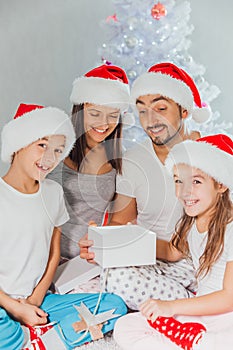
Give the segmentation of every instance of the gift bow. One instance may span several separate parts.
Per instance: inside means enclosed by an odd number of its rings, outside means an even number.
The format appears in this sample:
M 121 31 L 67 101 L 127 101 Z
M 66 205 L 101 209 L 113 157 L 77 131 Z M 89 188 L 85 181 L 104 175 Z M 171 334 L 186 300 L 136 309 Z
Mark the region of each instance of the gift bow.
M 117 314 L 113 314 L 115 310 L 116 309 L 112 309 L 102 313 L 100 313 L 96 315 L 91 313 L 89 309 L 85 306 L 85 304 L 81 302 L 80 306 L 73 305 L 78 312 L 81 319 L 81 321 L 78 321 L 73 324 L 73 327 L 76 332 L 80 332 L 86 330 L 90 331 L 91 336 L 93 341 L 102 338 L 103 336 L 103 332 L 102 334 L 101 329 L 104 323 L 109 320 L 120 316 L 122 315 Z
M 121 316 L 120 314 L 114 314 L 112 313 L 116 310 L 114 309 L 112 309 L 102 313 L 96 315 L 91 313 L 89 309 L 87 308 L 85 304 L 81 302 L 80 306 L 78 306 L 74 305 L 74 306 L 79 313 L 79 315 L 83 318 L 87 325 L 88 326 L 92 326 L 100 324 L 105 322 L 111 319 Z
M 148 319 L 148 322 L 152 327 L 158 331 L 163 334 L 173 342 L 180 347 L 185 350 L 194 350 L 198 346 L 201 339 L 206 331 L 206 329 L 203 325 L 199 323 L 191 322 L 182 323 L 171 317 L 159 317 L 153 322 Z

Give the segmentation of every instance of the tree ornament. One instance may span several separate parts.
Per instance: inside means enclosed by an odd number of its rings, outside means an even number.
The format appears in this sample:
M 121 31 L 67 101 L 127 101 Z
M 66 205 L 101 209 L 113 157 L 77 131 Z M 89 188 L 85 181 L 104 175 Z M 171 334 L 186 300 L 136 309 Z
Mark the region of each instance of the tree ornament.
M 166 8 L 162 3 L 158 2 L 158 3 L 154 5 L 151 9 L 151 15 L 154 19 L 159 20 L 160 20 L 162 16 L 163 17 L 167 15 L 167 11 Z
M 108 65 L 112 65 L 112 62 L 109 61 L 103 57 L 101 59 L 104 64 Z
M 135 47 L 138 43 L 138 39 L 136 37 L 132 36 L 126 36 L 125 41 L 127 47 L 130 48 L 130 49 Z
M 109 16 L 106 18 L 106 22 L 108 22 L 112 21 L 117 22 L 118 21 L 117 16 L 118 15 L 114 14 L 110 16 Z
M 129 70 L 127 73 L 127 76 L 130 77 L 128 78 L 132 80 L 136 78 L 137 76 L 137 72 L 133 70 Z
M 200 85 L 203 84 L 205 80 L 203 76 L 202 75 L 198 75 L 195 79 L 195 82 L 198 84 L 196 85 Z

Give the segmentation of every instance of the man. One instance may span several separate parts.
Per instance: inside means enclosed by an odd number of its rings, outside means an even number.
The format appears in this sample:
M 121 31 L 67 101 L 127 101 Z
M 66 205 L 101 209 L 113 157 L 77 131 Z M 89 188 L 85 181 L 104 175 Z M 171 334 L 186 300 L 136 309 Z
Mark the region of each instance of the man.
M 191 114 L 196 121 L 203 122 L 209 117 L 207 108 L 202 108 L 201 101 L 198 91 L 191 77 L 184 71 L 171 63 L 161 63 L 153 66 L 145 73 L 138 77 L 132 85 L 131 95 L 132 103 L 136 106 L 141 124 L 148 137 L 146 141 L 127 151 L 123 159 L 123 173 L 117 177 L 116 194 L 110 225 L 122 225 L 131 222 L 135 222 L 139 225 L 156 232 L 158 238 L 169 240 L 175 231 L 175 227 L 182 213 L 182 209 L 175 196 L 173 179 L 168 174 L 164 166 L 164 162 L 170 149 L 176 144 L 186 139 L 196 139 L 200 136 L 198 132 L 189 131 L 186 126 L 186 119 Z M 187 297 L 191 296 L 195 280 L 192 264 L 186 260 L 175 263 L 168 263 L 157 260 L 157 265 L 110 269 L 106 287 L 108 291 L 121 295 L 131 309 L 136 309 L 144 301 L 149 298 L 157 298 L 166 300 Z M 82 240 L 79 244 L 81 248 L 81 257 L 93 261 L 93 253 L 89 253 L 87 248 L 91 241 Z

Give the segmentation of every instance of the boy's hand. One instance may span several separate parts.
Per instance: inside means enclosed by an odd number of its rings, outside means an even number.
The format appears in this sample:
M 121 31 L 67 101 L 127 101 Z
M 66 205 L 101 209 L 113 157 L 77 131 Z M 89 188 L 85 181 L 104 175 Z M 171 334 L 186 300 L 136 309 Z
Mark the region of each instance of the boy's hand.
M 172 309 L 172 301 L 164 301 L 153 299 L 148 299 L 147 301 L 142 304 L 141 305 L 139 309 L 144 316 L 149 320 L 153 322 L 160 316 L 166 317 L 170 317 L 174 316 Z
M 21 300 L 23 299 L 19 300 L 18 304 L 14 311 L 14 315 L 13 313 L 14 318 L 22 324 L 27 324 L 31 326 L 42 325 L 47 323 L 47 318 L 48 314 L 41 309 L 36 306 L 30 304 L 26 302 L 24 302 Z
M 34 298 L 33 295 L 33 294 L 29 296 L 25 299 L 18 299 L 19 302 L 23 304 L 28 304 L 33 305 L 39 307 L 40 307 L 41 303 Z
M 92 240 L 88 240 L 88 234 L 87 234 L 81 238 L 78 243 L 78 245 L 80 249 L 80 256 L 82 259 L 86 259 L 89 263 L 96 263 L 94 260 L 95 255 L 93 252 L 89 252 L 88 248 L 92 246 L 94 242 Z M 94 221 L 90 221 L 89 224 L 89 226 L 97 226 L 97 225 Z

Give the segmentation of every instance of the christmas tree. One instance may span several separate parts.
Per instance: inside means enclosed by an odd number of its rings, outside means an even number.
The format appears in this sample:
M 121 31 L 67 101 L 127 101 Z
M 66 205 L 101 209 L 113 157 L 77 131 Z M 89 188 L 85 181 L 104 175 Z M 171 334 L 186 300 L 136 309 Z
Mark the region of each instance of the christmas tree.
M 220 91 L 218 87 L 214 85 L 210 85 L 204 78 L 205 69 L 203 65 L 197 63 L 188 52 L 191 44 L 190 36 L 195 27 L 190 22 L 191 5 L 189 1 L 177 0 L 161 0 L 161 2 L 150 0 L 113 0 L 114 12 L 102 21 L 102 25 L 108 34 L 107 42 L 103 44 L 99 51 L 99 55 L 103 63 L 118 65 L 125 69 L 131 84 L 140 74 L 145 72 L 148 68 L 156 63 L 163 62 L 171 62 L 182 68 L 193 77 L 201 96 L 202 101 L 209 106 L 214 99 L 219 95 Z M 231 127 L 230 123 L 218 123 L 217 120 L 220 116 L 218 111 L 212 112 L 212 118 L 204 124 L 197 124 L 192 119 L 188 120 L 188 127 L 200 131 L 202 135 L 220 133 Z M 139 140 L 144 137 L 144 133 L 138 126 L 138 119 L 136 118 L 135 126 L 125 130 L 125 135 L 129 139 Z

